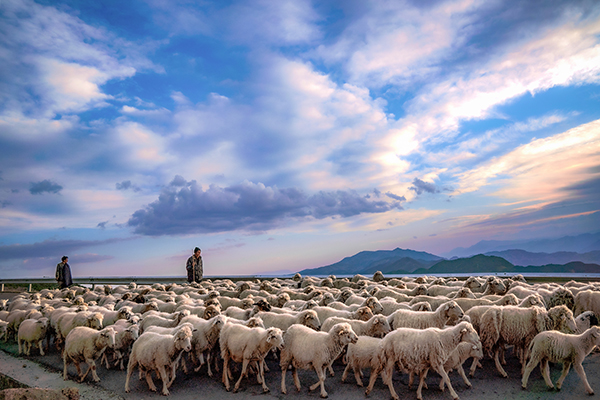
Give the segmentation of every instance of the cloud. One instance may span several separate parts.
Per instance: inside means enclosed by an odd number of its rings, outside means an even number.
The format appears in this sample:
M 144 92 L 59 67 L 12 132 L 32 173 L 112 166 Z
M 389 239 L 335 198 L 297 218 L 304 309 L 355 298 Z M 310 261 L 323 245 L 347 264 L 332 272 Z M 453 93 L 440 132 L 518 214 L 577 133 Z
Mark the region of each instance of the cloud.
M 432 183 L 426 182 L 418 178 L 414 178 L 412 185 L 414 186 L 409 187 L 409 189 L 415 191 L 419 196 L 423 193 L 439 193 L 439 191 L 436 187 L 436 185 Z
M 126 240 L 130 240 L 134 238 L 123 239 L 115 238 L 102 240 L 57 240 L 47 240 L 30 244 L 18 244 L 4 245 L 0 246 L 0 260 L 23 259 L 29 259 L 49 257 L 59 258 L 66 254 L 72 253 L 78 249 L 115 243 Z
M 128 180 L 127 181 L 123 181 L 119 183 L 118 184 L 117 182 L 115 186 L 117 190 L 122 190 L 122 191 L 130 189 L 134 191 L 134 192 L 138 192 L 142 190 L 141 189 L 135 185 L 130 182 L 132 181 Z
M 288 220 L 319 219 L 331 217 L 345 218 L 365 213 L 381 213 L 402 208 L 399 202 L 371 201 L 366 197 L 352 191 L 321 191 L 310 196 L 296 188 L 280 189 L 275 186 L 269 187 L 259 183 L 248 182 L 223 188 L 212 185 L 205 191 L 193 180 L 188 186 L 179 189 L 165 188 L 161 193 L 158 200 L 135 212 L 128 221 L 128 225 L 134 228 L 135 233 L 153 236 L 232 231 L 261 231 L 283 226 Z
M 104 230 L 106 227 L 106 223 L 107 225 L 108 221 L 105 221 L 98 223 L 96 227 Z
M 53 193 L 58 194 L 63 188 L 62 186 L 47 179 L 36 183 L 31 182 L 29 192 L 34 195 L 46 193 Z
M 386 192 L 385 195 L 397 201 L 406 201 L 406 198 L 404 196 L 400 196 L 390 192 Z

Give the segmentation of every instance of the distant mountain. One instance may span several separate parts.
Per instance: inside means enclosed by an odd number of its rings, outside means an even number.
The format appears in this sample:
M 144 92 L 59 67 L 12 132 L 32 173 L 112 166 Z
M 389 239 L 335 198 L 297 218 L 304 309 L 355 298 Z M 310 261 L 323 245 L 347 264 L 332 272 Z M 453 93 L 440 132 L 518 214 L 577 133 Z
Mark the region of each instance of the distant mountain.
M 494 256 L 488 256 L 480 254 L 469 258 L 463 258 L 452 260 L 445 260 L 437 263 L 428 269 L 424 269 L 416 270 L 415 273 L 422 273 L 426 274 L 439 273 L 471 273 L 494 272 L 511 272 L 515 267 L 515 266 L 503 258 Z
M 460 257 L 469 257 L 478 254 L 483 254 L 514 249 L 524 250 L 530 252 L 539 252 L 552 253 L 558 250 L 566 252 L 586 253 L 596 251 L 600 251 L 600 232 L 596 232 L 574 236 L 569 236 L 553 239 L 522 240 L 504 241 L 481 241 L 471 247 L 465 248 L 459 247 L 447 253 L 442 254 L 445 258 Z
M 600 251 L 594 251 L 581 254 L 574 252 L 537 253 L 534 253 L 523 250 L 511 249 L 513 250 L 497 251 L 485 253 L 487 255 L 502 257 L 503 258 L 515 265 L 524 266 L 539 266 L 553 264 L 565 264 L 576 261 L 588 263 L 600 264 Z
M 347 257 L 336 263 L 326 266 L 298 271 L 304 275 L 342 275 L 371 274 L 379 270 L 384 273 L 392 273 L 388 271 L 401 269 L 409 272 L 421 268 L 427 268 L 444 258 L 429 253 L 397 248 L 393 250 L 363 251 L 358 253 L 350 257 Z

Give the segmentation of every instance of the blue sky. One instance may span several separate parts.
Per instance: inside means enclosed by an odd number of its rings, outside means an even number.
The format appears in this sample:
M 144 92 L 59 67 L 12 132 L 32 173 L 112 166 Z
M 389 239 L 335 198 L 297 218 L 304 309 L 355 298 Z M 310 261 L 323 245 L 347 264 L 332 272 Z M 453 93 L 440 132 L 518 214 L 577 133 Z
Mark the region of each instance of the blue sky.
M 549 238 L 598 231 L 600 217 L 600 7 L 596 1 L 342 1 L 103 1 L 99 2 L 4 0 L 0 4 L 0 277 L 51 276 L 60 256 L 68 254 L 75 276 L 183 275 L 185 261 L 196 245 L 203 249 L 206 275 L 247 274 L 319 267 L 364 250 L 407 248 L 440 254 L 484 240 Z

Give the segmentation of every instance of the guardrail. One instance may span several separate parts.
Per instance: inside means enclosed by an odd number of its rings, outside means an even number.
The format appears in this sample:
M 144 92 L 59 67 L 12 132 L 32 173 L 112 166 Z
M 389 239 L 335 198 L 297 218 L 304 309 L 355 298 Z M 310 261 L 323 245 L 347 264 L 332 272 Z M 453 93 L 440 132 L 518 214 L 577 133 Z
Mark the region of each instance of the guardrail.
M 156 283 L 176 283 L 180 284 L 187 283 L 187 278 L 179 276 L 175 277 L 162 277 L 158 276 L 150 277 L 143 277 L 134 276 L 130 277 L 93 277 L 73 278 L 73 284 L 91 286 L 93 290 L 96 285 L 126 285 L 132 282 L 143 285 L 150 285 Z M 32 284 L 55 284 L 56 280 L 52 278 L 17 278 L 15 279 L 0 279 L 0 292 L 5 291 L 5 284 L 16 285 L 28 285 L 28 292 L 32 292 Z M 204 278 L 213 280 L 216 279 L 229 279 L 233 281 L 253 279 L 259 278 L 256 276 L 236 276 L 220 277 L 208 276 Z M 262 279 L 268 279 L 271 277 L 259 277 Z

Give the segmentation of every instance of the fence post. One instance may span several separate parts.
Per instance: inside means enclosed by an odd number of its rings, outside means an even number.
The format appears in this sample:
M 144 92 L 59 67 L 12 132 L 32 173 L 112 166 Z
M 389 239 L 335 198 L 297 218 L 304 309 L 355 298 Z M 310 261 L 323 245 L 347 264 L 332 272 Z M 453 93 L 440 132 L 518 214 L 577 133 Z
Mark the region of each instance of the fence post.
M 32 292 L 32 284 L 30 283 L 28 288 L 28 292 Z

